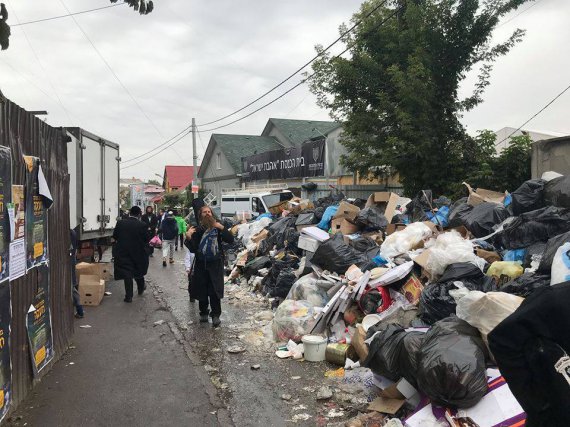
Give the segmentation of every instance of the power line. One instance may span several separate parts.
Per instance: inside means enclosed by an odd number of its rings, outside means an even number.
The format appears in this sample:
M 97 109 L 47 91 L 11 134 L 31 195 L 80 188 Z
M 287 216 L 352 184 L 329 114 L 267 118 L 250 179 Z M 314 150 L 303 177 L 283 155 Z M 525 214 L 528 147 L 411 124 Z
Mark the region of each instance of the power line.
M 532 8 L 539 4 L 542 0 L 536 0 L 536 2 L 531 5 L 506 21 L 497 26 L 496 28 L 503 27 L 501 26 L 505 25 L 518 17 L 524 13 L 528 11 Z
M 11 27 L 23 26 L 26 25 L 54 20 L 68 17 L 102 10 L 114 7 L 125 5 L 127 3 L 119 3 L 97 8 L 90 9 L 82 11 L 70 13 L 62 15 L 46 18 L 31 21 L 16 23 L 18 24 L 12 24 Z
M 354 24 L 350 29 L 346 31 L 325 49 L 284 80 L 245 106 L 217 120 L 196 126 L 204 126 L 218 122 L 234 115 L 242 111 L 263 98 L 284 84 L 325 53 L 333 46 L 350 32 L 354 30 L 359 25 L 388 1 L 384 0 L 370 12 Z M 229 126 L 251 116 L 274 103 L 304 83 L 311 75 L 300 82 L 275 99 L 265 104 L 261 107 L 241 118 L 233 121 L 225 125 L 202 131 L 207 132 Z M 191 129 L 190 125 L 168 140 L 145 153 L 133 158 L 124 161 L 129 162 L 143 157 L 155 151 L 158 151 L 153 156 L 147 157 L 150 159 L 162 151 L 161 148 L 164 146 L 168 147 L 170 142 L 185 132 L 187 132 Z M 369 31 L 369 33 L 380 27 L 385 22 L 397 13 L 400 8 L 398 8 L 386 19 Z M 336 58 L 348 51 L 353 45 L 351 46 L 335 57 Z
M 536 113 L 521 125 L 514 131 L 509 135 L 499 142 L 494 145 L 496 146 L 507 140 L 512 137 L 515 133 L 519 131 L 527 124 L 539 115 L 551 105 L 566 92 L 570 89 L 570 85 L 569 85 L 562 91 L 557 95 L 542 108 Z
M 354 25 L 344 32 L 335 40 L 311 59 L 282 81 L 246 105 L 231 113 L 218 119 L 199 125 L 200 126 L 207 126 L 224 120 L 242 111 L 273 92 L 291 79 L 316 60 L 322 56 L 345 37 L 355 29 L 366 19 L 382 7 L 388 0 L 383 0 L 380 4 L 375 7 L 368 13 L 357 21 Z

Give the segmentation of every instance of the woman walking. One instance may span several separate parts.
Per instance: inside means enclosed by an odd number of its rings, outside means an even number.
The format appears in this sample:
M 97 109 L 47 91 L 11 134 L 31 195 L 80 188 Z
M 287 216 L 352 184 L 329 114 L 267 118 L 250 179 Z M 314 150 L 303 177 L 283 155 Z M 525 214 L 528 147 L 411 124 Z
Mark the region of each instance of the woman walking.
M 191 296 L 199 300 L 200 319 L 202 323 L 208 322 L 208 315 L 212 316 L 212 323 L 214 327 L 220 326 L 221 300 L 224 295 L 224 258 L 222 243 L 233 243 L 234 237 L 214 216 L 209 206 L 204 206 L 200 208 L 198 217 L 199 227 L 190 227 L 186 235 L 188 239 L 184 242 L 190 252 L 194 253 L 195 257 L 191 287 Z

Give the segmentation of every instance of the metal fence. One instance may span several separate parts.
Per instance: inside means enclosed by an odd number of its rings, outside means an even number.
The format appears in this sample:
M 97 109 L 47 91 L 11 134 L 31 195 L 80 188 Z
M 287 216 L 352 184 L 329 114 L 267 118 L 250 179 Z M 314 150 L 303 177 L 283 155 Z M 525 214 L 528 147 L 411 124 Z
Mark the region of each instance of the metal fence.
M 70 241 L 69 218 L 69 178 L 67 164 L 67 148 L 62 129 L 53 128 L 7 99 L 0 92 L 0 145 L 11 147 L 12 157 L 12 183 L 18 185 L 25 185 L 25 166 L 22 155 L 39 156 L 48 185 L 55 200 L 48 212 L 48 248 L 50 260 L 50 303 L 53 341 L 55 354 L 54 361 L 58 359 L 68 346 L 73 332 L 73 308 L 71 290 L 71 269 L 69 253 Z M 12 410 L 21 402 L 34 385 L 26 327 L 26 315 L 32 300 L 38 277 L 38 269 L 33 269 L 21 278 L 10 282 L 12 311 L 11 335 L 12 391 Z M 52 366 L 48 367 L 41 372 L 43 376 Z
M 319 184 L 316 189 L 312 191 L 302 190 L 302 197 L 307 198 L 313 201 L 331 194 L 331 191 L 338 191 L 343 193 L 348 198 L 354 198 L 367 199 L 373 192 L 393 192 L 403 196 L 403 187 L 399 186 L 371 185 L 336 185 L 333 187 Z

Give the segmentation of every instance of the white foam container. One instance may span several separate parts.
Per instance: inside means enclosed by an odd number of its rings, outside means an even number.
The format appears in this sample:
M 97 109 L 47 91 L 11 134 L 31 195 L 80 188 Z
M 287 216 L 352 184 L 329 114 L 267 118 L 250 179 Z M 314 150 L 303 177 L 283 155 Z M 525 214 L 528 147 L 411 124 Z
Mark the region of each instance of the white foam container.
M 325 360 L 325 356 L 327 344 L 327 338 L 317 335 L 305 335 L 301 338 L 304 346 L 304 360 L 312 362 L 319 362 Z

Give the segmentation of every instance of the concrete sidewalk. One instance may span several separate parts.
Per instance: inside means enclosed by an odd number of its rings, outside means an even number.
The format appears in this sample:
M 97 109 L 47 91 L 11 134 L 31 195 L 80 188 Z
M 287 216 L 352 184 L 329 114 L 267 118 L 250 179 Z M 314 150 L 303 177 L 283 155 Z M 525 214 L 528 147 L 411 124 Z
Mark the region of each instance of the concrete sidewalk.
M 204 426 L 227 425 L 229 420 L 204 369 L 194 362 L 170 312 L 159 304 L 150 285 L 142 297 L 135 296 L 131 305 L 123 302 L 124 290 L 121 282 L 109 282 L 106 287 L 113 295 L 106 296 L 99 307 L 86 307 L 86 318 L 76 321 L 76 328 L 72 346 L 10 418 L 6 425 L 17 426 L 163 426 L 167 425 L 176 426 L 189 425 Z M 165 321 L 159 325 L 154 324 L 158 321 Z M 88 324 L 91 328 L 80 328 Z

